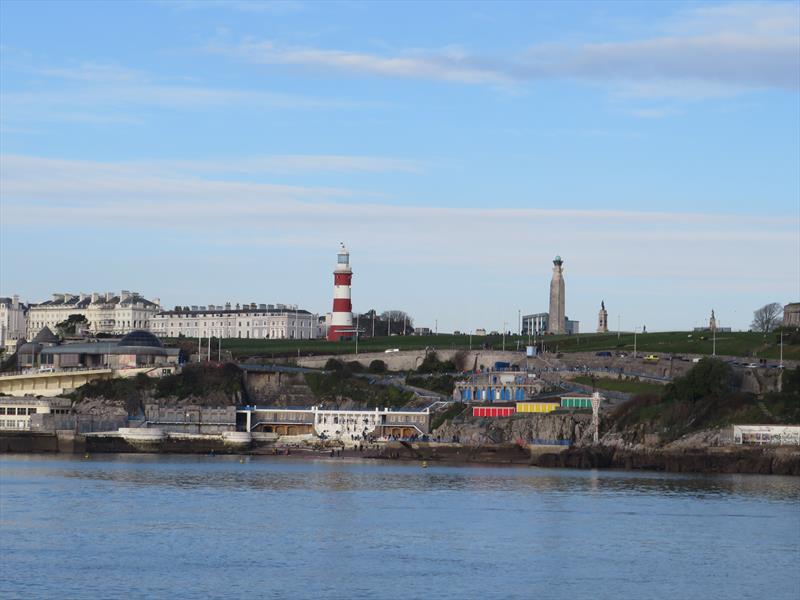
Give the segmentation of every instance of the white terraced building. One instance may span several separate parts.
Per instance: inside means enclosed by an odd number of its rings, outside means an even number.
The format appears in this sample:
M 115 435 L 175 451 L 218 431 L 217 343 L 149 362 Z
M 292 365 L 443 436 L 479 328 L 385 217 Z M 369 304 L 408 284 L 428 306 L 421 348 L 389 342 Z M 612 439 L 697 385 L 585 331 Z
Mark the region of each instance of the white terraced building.
M 123 290 L 118 295 L 112 292 L 84 294 L 56 293 L 50 300 L 31 306 L 28 313 L 28 339 L 30 339 L 45 327 L 55 331 L 57 324 L 66 320 L 72 315 L 82 315 L 88 320 L 88 332 L 95 334 L 100 333 L 116 335 L 124 335 L 134 330 L 149 329 L 152 317 L 160 311 L 160 299 L 147 300 L 138 293 Z
M 16 347 L 17 341 L 26 338 L 27 326 L 27 307 L 19 301 L 19 297 L 15 294 L 12 298 L 4 297 L 0 297 L 0 347 L 6 347 L 10 350 Z
M 233 307 L 228 303 L 223 306 L 219 305 L 177 307 L 171 311 L 163 311 L 154 316 L 151 322 L 151 331 L 161 337 L 173 338 L 182 336 L 193 338 L 204 337 L 266 339 L 314 339 L 322 336 L 325 332 L 320 328 L 318 316 L 293 305 L 275 304 L 246 304 Z

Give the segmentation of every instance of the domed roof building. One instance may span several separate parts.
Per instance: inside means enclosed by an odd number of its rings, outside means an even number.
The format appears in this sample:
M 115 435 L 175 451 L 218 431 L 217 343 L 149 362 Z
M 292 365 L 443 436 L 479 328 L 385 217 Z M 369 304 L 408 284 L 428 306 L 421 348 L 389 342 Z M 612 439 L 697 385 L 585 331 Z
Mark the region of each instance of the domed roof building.
M 19 355 L 19 367 L 35 367 L 37 362 L 41 366 L 63 369 L 89 368 L 114 370 L 179 364 L 179 348 L 165 348 L 162 342 L 153 334 L 145 330 L 134 330 L 118 340 L 108 340 L 77 343 L 55 344 L 50 341 L 55 336 L 48 330 L 43 330 L 33 341 L 23 346 Z
M 158 337 L 146 330 L 134 330 L 126 335 L 119 341 L 118 346 L 123 347 L 143 347 L 162 348 L 164 347 L 162 342 Z

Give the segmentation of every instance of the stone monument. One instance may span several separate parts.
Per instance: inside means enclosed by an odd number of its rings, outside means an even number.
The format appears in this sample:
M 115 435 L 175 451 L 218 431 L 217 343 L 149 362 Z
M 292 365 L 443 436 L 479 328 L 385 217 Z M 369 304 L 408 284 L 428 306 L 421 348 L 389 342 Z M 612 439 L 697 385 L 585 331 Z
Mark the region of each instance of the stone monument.
M 548 332 L 552 334 L 562 334 L 566 333 L 565 312 L 565 287 L 562 270 L 563 261 L 560 256 L 556 256 L 553 261 L 554 267 L 550 287 L 550 292 Z
M 608 333 L 608 322 L 607 324 L 608 316 L 607 311 L 604 305 L 604 299 L 601 303 L 601 308 L 599 312 L 598 321 L 597 333 Z

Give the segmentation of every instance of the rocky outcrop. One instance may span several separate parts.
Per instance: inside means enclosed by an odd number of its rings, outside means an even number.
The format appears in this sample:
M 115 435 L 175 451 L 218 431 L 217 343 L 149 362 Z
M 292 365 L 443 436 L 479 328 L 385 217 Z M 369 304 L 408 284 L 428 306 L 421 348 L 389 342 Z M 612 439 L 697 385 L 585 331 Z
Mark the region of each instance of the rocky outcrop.
M 574 443 L 579 443 L 590 435 L 591 415 L 583 414 L 517 414 L 510 418 L 496 419 L 466 417 L 446 422 L 433 432 L 433 436 L 445 440 L 458 439 L 460 443 L 466 445 L 501 444 L 513 444 L 520 440 L 528 441 L 533 439 L 554 440 L 567 440 Z

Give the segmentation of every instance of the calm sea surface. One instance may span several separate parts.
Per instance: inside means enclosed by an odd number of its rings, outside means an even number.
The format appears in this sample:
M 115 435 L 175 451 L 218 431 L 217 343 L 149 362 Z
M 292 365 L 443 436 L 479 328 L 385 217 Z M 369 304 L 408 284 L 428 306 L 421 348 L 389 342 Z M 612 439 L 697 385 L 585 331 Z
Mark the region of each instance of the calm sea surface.
M 5 598 L 537 598 L 745 598 L 800 599 L 800 478 L 745 476 L 713 476 L 474 467 L 421 467 L 416 464 L 290 458 L 187 457 L 96 455 L 91 458 L 10 455 L 0 456 L 0 597 Z

